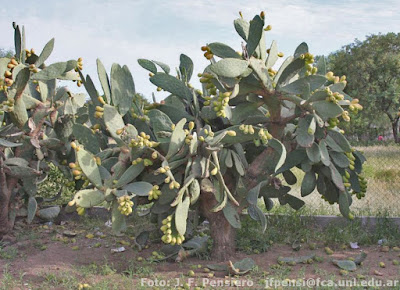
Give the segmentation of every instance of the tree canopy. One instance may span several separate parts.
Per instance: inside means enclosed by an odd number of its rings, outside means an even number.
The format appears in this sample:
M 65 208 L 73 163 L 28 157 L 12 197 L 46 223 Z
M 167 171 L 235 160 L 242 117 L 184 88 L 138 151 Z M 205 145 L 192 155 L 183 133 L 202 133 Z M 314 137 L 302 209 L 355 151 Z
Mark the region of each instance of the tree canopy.
M 346 130 L 348 134 L 355 134 L 360 135 L 366 132 L 388 129 L 389 123 L 392 128 L 395 141 L 399 142 L 398 132 L 399 120 L 398 114 L 400 98 L 400 33 L 389 33 L 367 36 L 366 40 L 362 41 L 356 39 L 354 43 L 349 44 L 328 56 L 329 69 L 340 75 L 346 75 L 348 82 L 345 92 L 351 95 L 359 98 L 364 110 L 354 117 L 354 121 Z

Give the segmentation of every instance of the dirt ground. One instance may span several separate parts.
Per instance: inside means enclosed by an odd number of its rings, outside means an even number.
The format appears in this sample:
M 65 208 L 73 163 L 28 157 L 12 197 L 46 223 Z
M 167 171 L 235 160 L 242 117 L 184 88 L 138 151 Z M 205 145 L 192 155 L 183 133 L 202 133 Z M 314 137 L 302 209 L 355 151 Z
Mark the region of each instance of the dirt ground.
M 20 224 L 9 239 L 9 243 L 5 243 L 0 251 L 0 289 L 77 289 L 79 283 L 87 283 L 94 289 L 145 289 L 152 288 L 155 279 L 169 281 L 168 287 L 160 285 L 159 289 L 175 288 L 177 281 L 183 286 L 190 281 L 188 271 L 193 268 L 195 281 L 199 281 L 204 278 L 209 280 L 230 279 L 225 272 L 206 273 L 203 268 L 216 263 L 211 260 L 202 260 L 198 258 L 189 258 L 181 263 L 171 262 L 151 263 L 152 252 L 159 250 L 162 245 L 149 243 L 148 248 L 140 252 L 132 245 L 133 237 L 128 236 L 114 237 L 108 227 L 81 226 L 71 221 L 60 225 L 30 225 Z M 277 244 L 271 246 L 266 253 L 249 255 L 239 252 L 232 258 L 233 262 L 249 257 L 253 259 L 257 266 L 252 272 L 240 277 L 231 277 L 237 280 L 246 279 L 254 284 L 243 288 L 264 288 L 265 279 L 333 279 L 400 279 L 400 267 L 392 260 L 400 260 L 399 253 L 392 248 L 387 252 L 380 246 L 372 246 L 356 249 L 333 247 L 334 253 L 330 255 L 325 254 L 325 245 L 318 243 L 313 251 L 305 243 L 299 251 L 293 251 L 291 245 Z M 367 254 L 367 258 L 355 272 L 341 273 L 339 268 L 332 263 L 333 259 L 344 259 L 357 256 L 362 249 Z M 292 266 L 277 264 L 278 257 L 306 256 L 314 253 L 324 260 L 307 264 L 300 263 Z M 111 250 L 122 246 L 127 249 L 121 253 L 112 253 Z M 69 231 L 74 231 L 77 235 L 73 237 L 64 236 Z M 151 279 L 149 283 L 141 279 Z M 379 266 L 382 261 L 386 267 Z

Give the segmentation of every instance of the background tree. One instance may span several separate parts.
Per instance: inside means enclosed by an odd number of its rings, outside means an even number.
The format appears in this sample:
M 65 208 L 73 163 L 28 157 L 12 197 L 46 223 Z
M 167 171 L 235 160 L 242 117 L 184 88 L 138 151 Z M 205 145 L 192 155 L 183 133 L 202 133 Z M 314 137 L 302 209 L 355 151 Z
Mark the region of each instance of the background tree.
M 391 126 L 395 142 L 399 144 L 400 140 L 398 135 L 399 119 L 398 113 L 399 107 L 400 85 L 400 34 L 388 33 L 389 34 L 368 35 L 365 41 L 355 40 L 355 42 L 345 46 L 340 50 L 329 55 L 328 60 L 328 68 L 338 74 L 347 76 L 348 84 L 344 91 L 353 96 L 359 98 L 364 110 L 357 116 L 350 126 L 346 127 L 348 135 L 354 133 L 360 135 L 366 131 L 375 135 L 377 130 L 384 130 L 388 124 Z
M 15 53 L 11 50 L 1 49 L 0 47 L 0 57 L 6 57 L 11 58 L 14 54 Z

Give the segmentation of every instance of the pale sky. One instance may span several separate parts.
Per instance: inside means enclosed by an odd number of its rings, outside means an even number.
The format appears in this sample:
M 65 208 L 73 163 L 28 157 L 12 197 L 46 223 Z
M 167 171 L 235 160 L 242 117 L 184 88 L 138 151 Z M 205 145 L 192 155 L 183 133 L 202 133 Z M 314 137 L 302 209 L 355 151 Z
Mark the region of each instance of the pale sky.
M 89 74 L 95 82 L 97 89 L 101 92 L 96 71 L 96 58 L 100 58 L 108 72 L 114 62 L 128 66 L 132 73 L 137 91 L 150 98 L 152 91 L 156 93 L 157 99 L 161 99 L 166 93 L 157 93 L 155 87 L 148 81 L 148 73 L 138 65 L 137 58 L 145 58 L 162 61 L 171 66 L 172 72 L 179 64 L 179 53 L 186 53 L 194 62 L 194 73 L 201 72 L 208 63 L 199 48 L 207 43 L 218 41 L 225 43 L 237 50 L 241 50 L 241 39 L 234 30 L 233 21 L 239 17 L 238 11 L 242 11 L 244 18 L 249 20 L 263 9 L 266 13 L 266 24 L 272 24 L 272 31 L 267 32 L 267 47 L 272 40 L 276 40 L 281 51 L 288 55 L 292 54 L 298 44 L 304 41 L 308 43 L 311 53 L 326 55 L 357 39 L 364 40 L 366 35 L 391 32 L 400 32 L 400 0 L 362 1 L 349 0 L 345 1 L 289 0 L 270 1 L 252 0 L 241 1 L 229 0 L 164 1 L 150 0 L 48 0 L 26 1 L 18 0 L 10 1 L 0 0 L 2 4 L 0 23 L 2 30 L 2 41 L 0 48 L 8 49 L 13 47 L 13 30 L 11 25 L 13 21 L 25 26 L 28 49 L 32 47 L 39 53 L 48 40 L 55 36 L 55 47 L 48 63 L 84 57 L 84 74 Z M 199 82 L 191 80 L 195 86 Z

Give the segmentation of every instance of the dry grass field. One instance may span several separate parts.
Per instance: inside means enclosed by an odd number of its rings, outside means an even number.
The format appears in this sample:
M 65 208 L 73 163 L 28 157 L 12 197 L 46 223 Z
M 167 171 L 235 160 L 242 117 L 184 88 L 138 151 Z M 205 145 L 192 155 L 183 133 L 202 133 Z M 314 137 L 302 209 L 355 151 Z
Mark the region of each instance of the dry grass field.
M 352 210 L 358 215 L 383 216 L 400 217 L 400 146 L 369 146 L 367 147 L 358 147 L 357 149 L 363 151 L 367 159 L 364 168 L 364 174 L 368 181 L 368 189 L 365 198 L 359 200 L 355 197 L 353 200 Z M 332 206 L 322 200 L 317 192 L 314 192 L 305 198 L 306 206 L 306 210 L 312 214 L 339 214 L 338 205 Z M 296 170 L 295 173 L 299 180 L 299 184 L 293 188 L 291 193 L 296 196 L 300 196 L 300 186 L 303 174 L 301 170 Z

